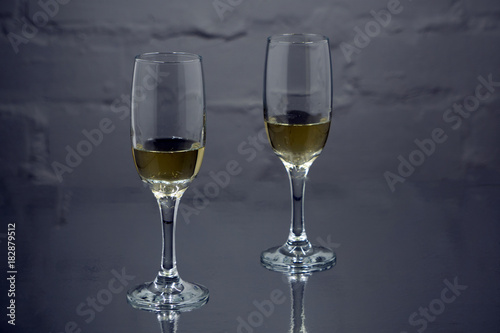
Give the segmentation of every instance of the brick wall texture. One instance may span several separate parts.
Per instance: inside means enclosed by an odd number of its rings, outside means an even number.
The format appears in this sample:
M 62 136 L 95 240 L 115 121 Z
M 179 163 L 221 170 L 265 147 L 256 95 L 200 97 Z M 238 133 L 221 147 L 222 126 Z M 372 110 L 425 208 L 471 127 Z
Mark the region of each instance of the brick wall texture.
M 250 146 L 251 138 L 262 132 L 262 87 L 266 37 L 274 33 L 307 32 L 324 34 L 330 38 L 334 78 L 334 120 L 327 146 L 311 170 L 311 182 L 317 191 L 356 186 L 386 188 L 388 192 L 408 191 L 421 182 L 454 187 L 449 184 L 490 185 L 499 184 L 500 64 L 500 2 L 493 0 L 356 0 L 352 1 L 174 0 L 119 1 L 75 0 L 14 0 L 1 2 L 0 64 L 1 170 L 2 204 L 7 205 L 10 195 L 34 186 L 58 203 L 61 189 L 72 188 L 109 190 L 138 188 L 138 177 L 132 164 L 129 139 L 129 99 L 134 55 L 150 51 L 185 51 L 203 55 L 207 100 L 207 148 L 202 170 L 196 182 L 200 188 L 211 179 L 208 173 L 224 169 L 228 161 L 237 160 L 244 170 L 220 197 L 245 196 L 245 186 L 263 186 L 285 177 L 283 169 L 267 144 Z M 83 143 L 94 130 L 99 129 L 103 121 L 111 124 L 107 132 L 96 136 L 90 147 Z M 256 157 L 239 149 L 245 143 L 255 150 Z M 80 149 L 87 155 L 67 157 Z M 55 172 L 55 165 L 65 167 L 63 174 Z

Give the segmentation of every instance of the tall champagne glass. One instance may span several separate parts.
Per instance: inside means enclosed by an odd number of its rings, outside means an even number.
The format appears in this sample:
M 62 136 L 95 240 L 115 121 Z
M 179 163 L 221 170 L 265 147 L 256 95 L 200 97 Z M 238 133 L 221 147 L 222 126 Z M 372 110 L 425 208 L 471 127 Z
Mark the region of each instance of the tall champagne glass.
M 197 174 L 203 159 L 205 144 L 205 101 L 201 57 L 194 54 L 173 52 L 171 53 L 148 53 L 137 56 L 135 60 L 132 89 L 131 139 L 133 156 L 137 171 L 142 181 L 148 184 L 158 202 L 160 211 L 163 239 L 161 267 L 154 281 L 139 286 L 129 291 L 127 297 L 130 304 L 137 308 L 151 310 L 189 310 L 200 306 L 208 301 L 209 292 L 204 286 L 184 281 L 180 278 L 176 267 L 175 246 L 175 232 L 177 211 L 181 197 Z
M 336 262 L 336 256 L 332 250 L 324 247 L 311 245 L 306 234 L 304 224 L 304 194 L 306 177 L 313 162 L 320 154 L 327 140 L 330 127 L 332 107 L 331 61 L 328 38 L 313 34 L 284 34 L 269 37 L 267 43 L 264 88 L 264 115 L 265 125 L 270 143 L 275 153 L 282 161 L 288 173 L 291 187 L 292 219 L 288 239 L 284 245 L 271 248 L 261 253 L 261 263 L 270 270 L 285 272 L 310 272 L 330 269 Z

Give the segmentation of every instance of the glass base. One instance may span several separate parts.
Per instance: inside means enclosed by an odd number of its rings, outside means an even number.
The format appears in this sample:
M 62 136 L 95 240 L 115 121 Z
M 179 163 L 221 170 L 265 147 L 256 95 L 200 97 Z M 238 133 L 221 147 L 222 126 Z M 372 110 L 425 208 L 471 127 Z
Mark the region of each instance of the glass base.
M 189 311 L 200 307 L 208 302 L 209 292 L 207 288 L 201 285 L 187 282 L 180 279 L 177 282 L 168 284 L 160 287 L 155 281 L 146 283 L 138 286 L 127 293 L 127 299 L 129 304 L 133 307 L 139 309 L 153 311 L 171 310 L 180 311 Z
M 270 270 L 275 271 L 289 273 L 305 273 L 328 270 L 336 264 L 336 255 L 331 249 L 320 246 L 309 245 L 304 248 L 292 247 L 287 244 L 286 245 L 271 248 L 261 253 L 261 262 L 264 267 Z

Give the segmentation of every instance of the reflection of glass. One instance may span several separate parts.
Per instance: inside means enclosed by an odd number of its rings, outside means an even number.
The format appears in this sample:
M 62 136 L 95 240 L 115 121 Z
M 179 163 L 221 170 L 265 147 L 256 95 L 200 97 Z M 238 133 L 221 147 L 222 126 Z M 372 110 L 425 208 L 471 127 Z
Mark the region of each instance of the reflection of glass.
M 164 311 L 160 312 L 157 312 L 157 318 L 160 325 L 161 331 L 163 333 L 176 333 L 177 331 L 177 326 L 180 315 L 180 313 L 175 311 Z
M 290 333 L 305 333 L 307 332 L 305 324 L 305 311 L 304 302 L 305 288 L 310 274 L 291 274 L 287 276 L 290 287 L 291 293 L 291 316 Z
M 161 267 L 154 281 L 139 286 L 128 292 L 127 299 L 133 307 L 150 310 L 184 310 L 199 307 L 207 302 L 209 294 L 208 290 L 200 285 L 183 281 L 177 271 L 175 252 L 175 222 L 180 199 L 183 194 L 199 171 L 203 157 L 205 144 L 205 104 L 201 57 L 195 54 L 181 53 L 149 53 L 138 56 L 135 60 L 132 90 L 132 102 L 131 135 L 134 160 L 138 172 L 141 178 L 151 189 L 158 202 L 162 220 L 163 242 Z
M 306 178 L 311 165 L 320 154 L 327 140 L 330 126 L 332 102 L 331 71 L 330 49 L 328 39 L 324 36 L 309 34 L 287 34 L 268 37 L 264 86 L 264 120 L 270 144 L 286 168 L 290 179 L 292 206 L 292 219 L 288 240 L 284 245 L 271 248 L 262 253 L 261 262 L 266 268 L 276 271 L 297 273 L 319 271 L 331 268 L 336 262 L 335 253 L 330 249 L 324 247 L 312 245 L 307 238 L 304 223 L 304 195 Z

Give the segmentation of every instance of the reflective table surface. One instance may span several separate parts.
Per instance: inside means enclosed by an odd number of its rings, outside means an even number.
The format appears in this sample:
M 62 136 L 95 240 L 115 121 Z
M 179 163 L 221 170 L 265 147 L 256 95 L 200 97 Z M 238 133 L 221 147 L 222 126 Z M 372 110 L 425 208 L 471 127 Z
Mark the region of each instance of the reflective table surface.
M 137 185 L 118 189 L 79 188 L 30 185 L 11 187 L 3 199 L 4 221 L 15 224 L 15 296 L 5 300 L 10 283 L 3 282 L 4 312 L 10 299 L 15 299 L 15 327 L 2 321 L 2 332 L 241 332 L 448 332 L 497 332 L 500 326 L 499 216 L 498 202 L 500 191 L 492 186 L 469 186 L 461 182 L 408 183 L 394 196 L 380 180 L 346 180 L 339 176 L 337 185 L 326 184 L 314 176 L 314 165 L 306 192 L 306 226 L 310 241 L 334 248 L 338 264 L 330 270 L 309 275 L 289 276 L 264 269 L 259 262 L 260 251 L 286 240 L 289 222 L 288 188 L 285 171 L 273 163 L 271 175 L 250 183 L 246 177 L 251 168 L 241 162 L 242 172 L 214 198 L 196 196 L 214 179 L 205 174 L 196 179 L 183 198 L 177 224 L 177 260 L 181 278 L 208 286 L 211 298 L 202 308 L 186 313 L 152 313 L 133 309 L 126 303 L 126 291 L 135 285 L 153 279 L 159 266 L 161 247 L 160 223 L 156 204 L 148 189 L 137 180 Z M 7 226 L 3 223 L 1 246 L 7 247 Z M 5 275 L 8 270 L 4 255 L 2 266 Z

